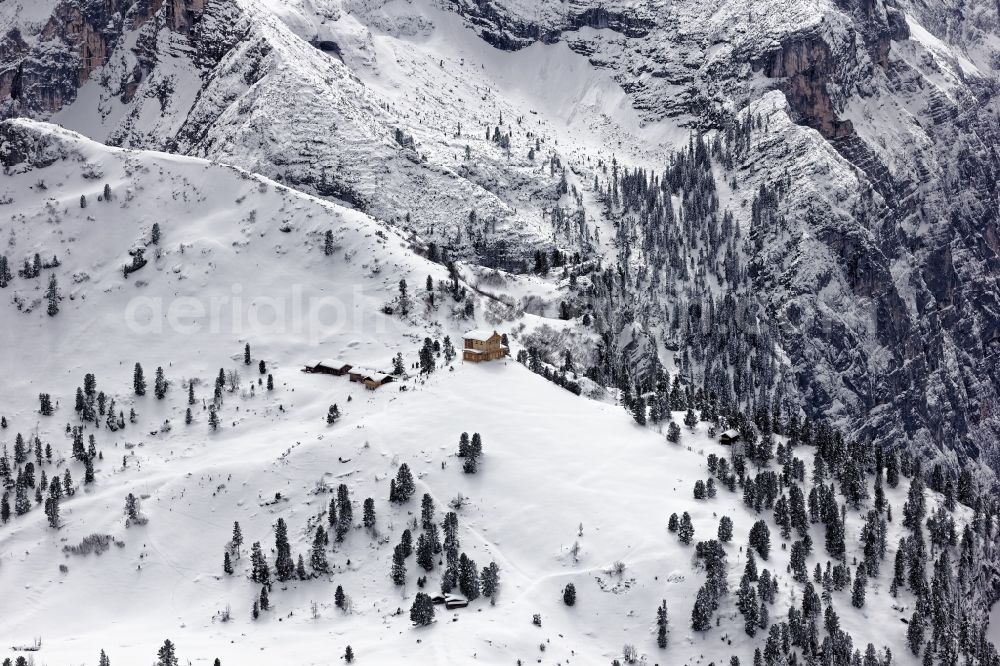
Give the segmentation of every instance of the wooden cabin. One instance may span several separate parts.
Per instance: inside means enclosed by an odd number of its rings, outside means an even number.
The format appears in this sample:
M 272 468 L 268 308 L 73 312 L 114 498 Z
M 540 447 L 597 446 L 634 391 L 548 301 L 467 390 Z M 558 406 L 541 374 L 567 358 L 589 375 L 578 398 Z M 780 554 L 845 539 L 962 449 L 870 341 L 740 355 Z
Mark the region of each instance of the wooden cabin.
M 467 607 L 469 603 L 467 599 L 463 596 L 448 593 L 450 594 L 438 595 L 432 596 L 432 603 L 436 605 L 444 605 L 449 610 Z
M 464 334 L 463 360 L 474 362 L 490 361 L 501 359 L 507 355 L 507 347 L 503 345 L 502 336 L 494 330 L 474 330 Z
M 353 366 L 342 361 L 331 359 L 316 361 L 311 363 L 304 368 L 305 372 L 328 374 L 341 376 L 349 373 Z
M 730 429 L 725 431 L 720 435 L 719 440 L 720 444 L 730 446 L 734 445 L 740 438 L 739 430 L 734 429 Z
M 394 379 L 392 375 L 377 373 L 372 373 L 374 374 L 366 375 L 362 380 L 362 382 L 368 390 L 374 390 L 388 383 L 391 383 Z
M 724 445 L 732 445 L 741 438 L 738 429 L 729 429 L 720 434 L 719 439 L 720 443 Z
M 384 374 L 379 372 L 355 368 L 348 371 L 349 380 L 352 382 L 362 383 L 368 390 L 375 390 L 385 384 L 390 383 L 395 379 L 392 375 Z

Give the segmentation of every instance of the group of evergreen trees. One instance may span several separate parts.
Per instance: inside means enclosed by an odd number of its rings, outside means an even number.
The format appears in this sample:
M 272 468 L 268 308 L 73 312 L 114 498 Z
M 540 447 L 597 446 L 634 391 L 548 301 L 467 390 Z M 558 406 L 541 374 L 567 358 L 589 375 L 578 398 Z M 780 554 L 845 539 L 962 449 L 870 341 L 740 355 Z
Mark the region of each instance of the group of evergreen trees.
M 761 411 L 751 420 L 733 413 L 724 425 L 740 429 L 744 446 L 733 451 L 729 460 L 710 453 L 707 467 L 723 488 L 743 494 L 744 503 L 751 514 L 772 513 L 784 548 L 791 542 L 789 571 L 801 590 L 797 602 L 776 616 L 772 611 L 778 586 L 777 576 L 766 569 L 758 573 L 756 559 L 770 559 L 771 533 L 765 520 L 756 520 L 749 532 L 746 564 L 735 599 L 748 636 L 767 630 L 765 649 L 756 654 L 754 664 L 814 663 L 835 666 L 882 666 L 891 663 L 891 654 L 870 644 L 863 650 L 855 649 L 836 612 L 837 592 L 845 589 L 845 603 L 864 608 L 870 582 L 883 578 L 888 551 L 887 532 L 894 515 L 884 487 L 896 488 L 904 477 L 910 479 L 907 499 L 900 513 L 903 527 L 910 531 L 898 544 L 888 593 L 896 596 L 908 588 L 916 603 L 905 630 L 910 649 L 927 664 L 962 663 L 998 666 L 1000 659 L 985 635 L 982 581 L 989 577 L 991 544 L 1000 532 L 996 502 L 977 495 L 972 475 L 964 472 L 956 478 L 939 465 L 928 475 L 909 451 L 875 446 L 860 440 L 848 441 L 832 427 Z M 720 596 L 726 593 L 724 575 L 711 573 L 726 554 L 721 545 L 732 538 L 733 521 L 725 515 L 719 520 L 718 541 L 698 542 L 695 554 L 705 561 L 708 580 L 697 595 L 692 613 L 692 629 L 707 632 Z M 811 575 L 807 561 L 815 556 L 809 532 L 812 525 L 821 526 L 825 534 L 826 567 L 817 562 Z M 694 535 L 689 518 L 672 515 L 667 526 L 687 544 Z M 862 552 L 852 568 L 847 556 L 846 535 L 850 524 L 859 534 Z M 939 490 L 942 499 L 933 514 L 926 509 L 928 478 Z M 953 511 L 962 503 L 972 510 L 972 519 L 959 532 Z M 803 445 L 813 450 L 812 472 L 807 482 L 804 461 L 796 454 Z M 752 475 L 746 462 L 754 462 L 758 471 Z M 779 432 L 786 438 L 775 445 L 774 435 Z M 706 494 L 704 483 L 696 492 Z

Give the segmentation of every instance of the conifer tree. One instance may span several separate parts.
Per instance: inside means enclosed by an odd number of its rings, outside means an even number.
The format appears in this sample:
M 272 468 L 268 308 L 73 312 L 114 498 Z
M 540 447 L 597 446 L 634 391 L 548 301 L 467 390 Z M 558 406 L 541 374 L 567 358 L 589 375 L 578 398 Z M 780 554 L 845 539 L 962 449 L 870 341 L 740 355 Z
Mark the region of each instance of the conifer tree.
M 336 607 L 343 610 L 345 606 L 346 597 L 342 585 L 337 585 L 335 592 L 334 598 Z
M 253 542 L 251 549 L 251 581 L 265 585 L 270 584 L 271 575 L 269 566 L 261 547 L 260 542 Z
M 136 363 L 135 366 L 133 376 L 133 386 L 135 394 L 139 396 L 145 395 L 146 389 L 146 384 L 142 368 L 140 363 Z
M 433 498 L 429 493 L 425 493 L 422 497 L 421 502 L 421 527 L 426 530 L 430 529 L 434 524 L 434 520 L 435 508 Z
M 410 609 L 410 619 L 413 624 L 417 626 L 427 626 L 433 622 L 435 611 L 433 603 L 431 599 L 426 593 L 418 592 Z
M 574 606 L 576 602 L 576 589 L 574 584 L 571 582 L 564 587 L 563 594 L 563 600 L 565 605 L 570 606 Z
M 726 543 L 731 540 L 733 532 L 733 521 L 727 516 L 723 516 L 720 518 L 717 537 L 721 542 Z
M 707 631 L 711 626 L 712 603 L 710 594 L 704 585 L 698 591 L 692 611 L 692 630 L 700 632 Z
M 376 518 L 373 498 L 365 498 L 363 505 L 363 525 L 369 532 L 374 533 Z
M 327 540 L 326 533 L 322 525 L 318 525 L 316 531 L 314 538 L 311 552 L 310 565 L 315 572 L 322 573 L 326 573 L 329 568 L 325 548 Z
M 174 645 L 168 638 L 158 651 L 157 655 L 158 659 L 155 666 L 178 666 L 179 663 L 176 654 Z M 109 196 L 110 191 L 107 185 L 105 186 L 106 196 Z
M 278 581 L 286 581 L 291 579 L 294 573 L 294 561 L 292 557 L 291 548 L 288 539 L 287 526 L 283 518 L 279 517 L 275 525 L 275 549 L 276 553 L 275 562 L 275 576 Z
M 103 649 L 100 652 L 100 653 L 98 666 L 111 666 L 110 660 Z
M 491 561 L 489 565 L 483 568 L 480 577 L 481 589 L 482 595 L 490 600 L 491 604 L 495 604 L 499 591 L 500 583 L 499 568 L 495 561 Z
M 250 347 L 249 343 L 246 343 L 244 349 L 243 357 L 243 361 L 245 365 L 251 365 L 251 356 Z
M 760 555 L 762 559 L 767 560 L 770 548 L 770 535 L 769 530 L 766 524 L 763 520 L 758 520 L 751 529 L 749 535 L 749 540 L 750 546 L 756 550 Z
M 223 567 L 224 573 L 228 575 L 232 575 L 234 571 L 232 564 L 230 553 L 227 549 L 224 553 L 224 558 Z
M 349 496 L 349 492 L 346 484 L 339 484 L 337 491 L 337 512 L 336 541 L 341 542 L 351 527 L 353 522 L 353 508 Z
M 240 525 L 238 521 L 235 521 L 234 524 L 230 544 L 235 556 L 239 559 L 241 556 L 241 547 L 244 541 Z
M 165 397 L 167 390 L 167 382 L 164 376 L 164 372 L 162 367 L 157 367 L 155 375 L 154 388 L 155 397 L 161 400 Z
M 667 647 L 667 643 L 669 623 L 666 601 L 664 599 L 657 608 L 657 617 L 656 621 L 657 627 L 657 644 L 659 648 L 663 649 Z
M 434 558 L 433 545 L 428 537 L 424 534 L 420 534 L 417 540 L 416 549 L 416 561 L 418 565 L 426 571 L 431 571 L 434 567 Z
M 406 580 L 406 573 L 404 549 L 402 544 L 398 544 L 394 547 L 390 577 L 394 585 L 401 586 L 405 584 Z
M 864 608 L 867 579 L 864 563 L 860 563 L 854 579 L 851 599 L 852 605 L 857 608 Z
M 393 485 L 391 486 L 390 501 L 397 503 L 404 503 L 408 501 L 415 491 L 415 487 L 412 474 L 407 463 L 402 463 L 399 468 Z M 394 493 L 391 489 L 394 488 Z
M 690 544 L 695 532 L 690 516 L 688 512 L 683 512 L 678 529 L 679 540 L 686 545 Z
M 344 658 L 345 662 L 349 664 L 354 662 L 355 656 L 351 646 L 347 644 L 345 651 Z
M 325 256 L 332 256 L 334 249 L 334 242 L 333 237 L 332 230 L 326 230 L 324 237 L 324 252 Z
M 50 274 L 49 283 L 45 294 L 47 303 L 47 314 L 50 316 L 55 316 L 59 311 L 59 302 L 61 298 L 55 273 Z
M 676 533 L 679 528 L 679 521 L 678 517 L 676 513 L 672 513 L 669 518 L 667 527 L 668 531 Z

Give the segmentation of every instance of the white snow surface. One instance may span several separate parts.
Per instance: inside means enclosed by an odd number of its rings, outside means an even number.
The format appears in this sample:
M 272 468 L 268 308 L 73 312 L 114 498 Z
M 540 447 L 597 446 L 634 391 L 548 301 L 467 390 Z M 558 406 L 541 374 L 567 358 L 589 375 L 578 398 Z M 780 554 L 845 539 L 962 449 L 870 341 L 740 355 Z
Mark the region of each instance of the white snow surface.
M 727 546 L 730 588 L 735 589 L 743 570 L 747 532 L 758 517 L 772 525 L 772 559 L 757 564 L 778 574 L 781 588 L 773 619 L 802 593 L 786 572 L 787 552 L 769 515 L 754 516 L 733 492 L 698 502 L 691 497 L 694 480 L 707 477 L 706 455 L 728 451 L 708 437 L 703 423 L 671 445 L 655 427 L 639 428 L 621 407 L 574 396 L 511 360 L 441 368 L 427 379 L 409 378 L 373 392 L 342 378 L 299 371 L 310 359 L 334 356 L 362 366 L 387 369 L 398 351 L 411 366 L 424 335 L 459 335 L 476 324 L 505 331 L 522 322 L 471 322 L 456 318 L 447 304 L 405 318 L 380 312 L 405 277 L 420 301 L 426 274 L 445 280 L 444 269 L 413 254 L 395 232 L 363 215 L 287 189 L 258 176 L 195 158 L 107 148 L 50 125 L 17 120 L 26 129 L 55 141 L 65 157 L 45 168 L 7 175 L 0 184 L 0 224 L 9 257 L 58 254 L 61 264 L 34 280 L 16 278 L 9 288 L 25 306 L 3 305 L 4 332 L 17 343 L 0 345 L 0 406 L 10 425 L 0 438 L 10 448 L 15 431 L 38 436 L 54 448 L 56 462 L 42 467 L 50 475 L 70 467 L 79 491 L 63 502 L 60 529 L 48 528 L 40 506 L 0 527 L 0 596 L 19 610 L 0 615 L 0 651 L 43 638 L 36 664 L 93 664 L 103 648 L 115 664 L 148 664 L 165 637 L 175 641 L 183 663 L 264 664 L 331 664 L 350 643 L 362 664 L 510 664 L 516 661 L 606 665 L 630 643 L 653 664 L 725 663 L 733 653 L 749 664 L 758 640 L 745 636 L 732 593 L 722 601 L 717 624 L 702 636 L 689 630 L 692 601 L 704 578 L 692 553 L 665 529 L 669 513 L 690 511 L 698 540 L 715 537 L 718 516 L 732 516 L 736 535 Z M 421 571 L 409 557 L 407 585 L 395 588 L 388 577 L 393 547 L 419 511 L 419 496 L 426 492 L 435 499 L 439 517 L 458 493 L 468 499 L 459 514 L 461 548 L 482 567 L 495 560 L 503 585 L 495 607 L 483 598 L 456 612 L 439 610 L 433 627 L 414 629 L 407 616 Z M 333 574 L 274 585 L 271 609 L 253 622 L 249 609 L 260 588 L 247 580 L 249 543 L 260 540 L 273 566 L 273 525 L 279 516 L 288 523 L 293 552 L 307 557 L 313 531 L 338 483 L 349 486 L 358 522 L 364 497 L 375 499 L 378 538 L 358 527 L 328 552 Z M 869 587 L 865 608 L 851 608 L 848 591 L 833 594 L 842 625 L 862 650 L 867 642 L 891 647 L 896 664 L 914 664 L 902 639 L 911 598 L 887 593 L 899 524 L 891 524 L 886 566 Z M 66 423 L 77 424 L 72 395 L 88 371 L 120 409 L 138 412 L 138 423 L 118 432 L 91 429 L 101 453 L 94 485 L 82 486 L 83 466 L 71 459 Z M 330 297 L 342 318 L 323 319 L 319 326 L 271 325 L 267 310 L 308 297 Z M 203 405 L 219 367 L 241 372 L 241 389 L 224 395 L 220 430 L 211 433 Z M 149 380 L 160 365 L 171 384 L 165 400 L 132 394 L 133 363 L 142 362 Z M 461 432 L 480 432 L 485 448 L 478 475 L 464 475 L 455 453 Z M 387 502 L 389 479 L 405 461 L 417 477 L 417 496 L 400 507 Z M 153 221 L 162 227 L 161 257 L 148 247 L 149 265 L 123 280 L 129 250 L 146 244 Z M 101 555 L 64 555 L 62 549 L 96 532 L 124 542 Z M 222 574 L 222 555 L 236 520 L 247 539 L 233 577 Z M 176 324 L 128 320 L 130 308 L 156 309 L 184 303 Z M 48 318 L 40 295 L 53 270 L 64 294 L 59 314 Z M 666 652 L 655 647 L 655 608 L 666 599 L 672 628 Z M 121 508 L 129 491 L 140 497 L 149 524 L 126 528 Z M 862 519 L 852 510 L 847 519 L 849 558 L 857 552 Z M 193 424 L 184 426 L 187 380 L 197 379 Z M 58 404 L 54 416 L 38 415 L 39 392 L 50 392 Z M 261 358 L 275 377 L 273 393 L 256 384 Z M 337 584 L 352 598 L 349 614 L 332 606 Z M 192 319 L 191 311 L 224 298 L 218 315 Z M 565 607 L 560 592 L 569 581 L 577 586 L 577 605 Z M 905 497 L 905 484 L 887 493 L 897 515 Z M 337 251 L 324 256 L 322 234 L 333 230 Z M 323 418 L 335 402 L 343 419 L 329 427 Z M 437 592 L 441 567 L 429 574 L 428 591 Z M 97 200 L 104 182 L 113 189 L 110 203 Z M 243 343 L 251 344 L 253 364 L 243 366 Z M 621 577 L 608 571 L 616 560 L 626 565 Z M 820 544 L 808 563 L 826 562 Z M 230 606 L 232 621 L 214 619 Z M 544 318 L 523 314 L 527 326 Z

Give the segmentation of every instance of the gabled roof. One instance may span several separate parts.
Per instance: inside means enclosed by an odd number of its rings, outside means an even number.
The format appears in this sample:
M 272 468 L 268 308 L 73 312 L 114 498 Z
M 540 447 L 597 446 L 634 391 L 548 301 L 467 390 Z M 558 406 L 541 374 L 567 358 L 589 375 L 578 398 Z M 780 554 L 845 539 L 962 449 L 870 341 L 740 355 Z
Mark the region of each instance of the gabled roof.
M 485 342 L 494 336 L 500 336 L 495 330 L 479 329 L 475 329 L 464 334 L 463 338 Z
M 350 363 L 337 359 L 324 359 L 315 363 L 314 366 L 319 365 L 326 367 L 338 369 L 345 367 L 352 367 Z
M 720 438 L 732 439 L 737 438 L 740 436 L 738 429 L 729 429 L 720 434 Z

